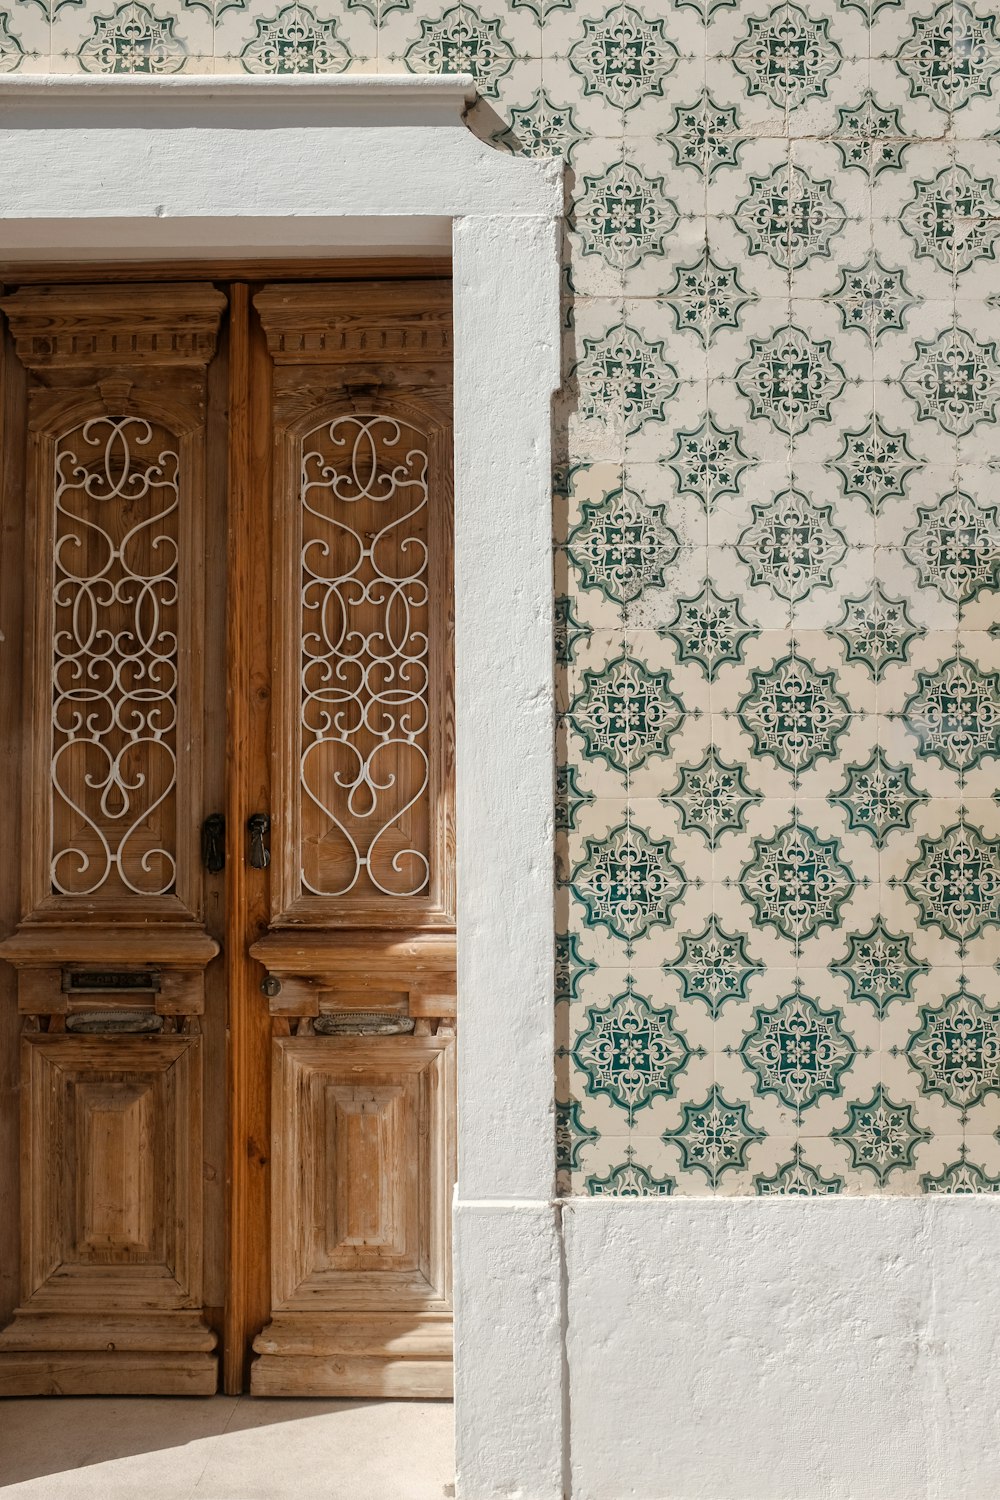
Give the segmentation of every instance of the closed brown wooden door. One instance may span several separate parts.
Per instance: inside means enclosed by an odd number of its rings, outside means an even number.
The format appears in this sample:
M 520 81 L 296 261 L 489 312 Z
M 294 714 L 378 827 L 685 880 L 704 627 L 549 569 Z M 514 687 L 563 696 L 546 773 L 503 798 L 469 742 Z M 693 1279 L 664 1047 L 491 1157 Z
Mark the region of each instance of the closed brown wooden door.
M 201 1392 L 369 1395 L 448 1394 L 451 1356 L 449 1211 L 454 1169 L 454 921 L 450 357 L 450 286 L 430 279 L 388 282 L 179 282 L 21 287 L 5 295 L 1 744 L 8 802 L 0 903 L 0 1180 L 6 1203 L 0 1238 L 0 1393 Z

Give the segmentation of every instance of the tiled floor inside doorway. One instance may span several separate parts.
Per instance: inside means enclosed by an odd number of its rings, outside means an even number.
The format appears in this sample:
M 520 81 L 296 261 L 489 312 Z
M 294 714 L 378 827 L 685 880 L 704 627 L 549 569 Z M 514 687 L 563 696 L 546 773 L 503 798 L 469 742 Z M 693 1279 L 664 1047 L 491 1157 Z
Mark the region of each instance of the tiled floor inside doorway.
M 168 1500 L 447 1500 L 453 1493 L 452 1403 L 418 1402 L 275 1400 L 218 1396 L 214 1398 L 62 1398 L 0 1401 L 0 1500 Z

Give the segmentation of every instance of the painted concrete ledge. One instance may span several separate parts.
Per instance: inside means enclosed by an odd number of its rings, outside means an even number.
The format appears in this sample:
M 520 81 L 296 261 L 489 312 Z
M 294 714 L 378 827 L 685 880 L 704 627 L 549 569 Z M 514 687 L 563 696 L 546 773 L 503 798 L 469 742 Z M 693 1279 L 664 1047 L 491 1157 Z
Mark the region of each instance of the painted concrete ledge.
M 418 100 L 425 105 L 437 99 L 453 108 L 473 103 L 477 96 L 472 74 L 377 74 L 295 75 L 291 76 L 191 74 L 151 75 L 48 74 L 11 75 L 0 78 L 0 103 L 84 97 L 93 101 L 148 101 L 215 98 L 232 101 L 247 97 L 299 103 L 334 102 L 369 103 L 381 109 L 396 107 L 407 101 Z
M 66 125 L 74 110 L 84 112 L 83 124 L 103 120 L 120 125 L 132 111 L 140 111 L 148 128 L 161 124 L 168 111 L 175 126 L 218 124 L 237 119 L 253 127 L 255 112 L 257 128 L 269 128 L 276 117 L 299 123 L 397 128 L 459 126 L 478 96 L 471 74 L 390 75 L 353 73 L 344 75 L 132 75 L 36 74 L 0 76 L 0 122 L 29 116 L 54 128 Z
M 567 1277 L 568 1453 L 572 1500 L 984 1500 L 1000 1494 L 1000 1199 L 959 1197 L 835 1199 L 567 1200 L 561 1209 Z

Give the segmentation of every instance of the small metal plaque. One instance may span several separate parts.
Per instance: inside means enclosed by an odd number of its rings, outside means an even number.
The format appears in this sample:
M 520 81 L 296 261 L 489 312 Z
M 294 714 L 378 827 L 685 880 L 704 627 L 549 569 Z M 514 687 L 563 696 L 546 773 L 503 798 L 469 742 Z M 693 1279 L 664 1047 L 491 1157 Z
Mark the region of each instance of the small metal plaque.
M 376 1012 L 344 1012 L 336 1013 L 324 1012 L 314 1019 L 313 1027 L 316 1034 L 330 1036 L 386 1036 L 410 1034 L 414 1031 L 415 1021 L 412 1017 Z
M 66 1018 L 66 1030 L 73 1033 L 94 1034 L 122 1033 L 139 1034 L 159 1033 L 163 1027 L 163 1017 L 152 1013 L 123 1010 L 108 1010 L 77 1013 Z
M 62 990 L 69 993 L 158 993 L 160 989 L 160 976 L 157 970 L 75 970 L 62 970 Z

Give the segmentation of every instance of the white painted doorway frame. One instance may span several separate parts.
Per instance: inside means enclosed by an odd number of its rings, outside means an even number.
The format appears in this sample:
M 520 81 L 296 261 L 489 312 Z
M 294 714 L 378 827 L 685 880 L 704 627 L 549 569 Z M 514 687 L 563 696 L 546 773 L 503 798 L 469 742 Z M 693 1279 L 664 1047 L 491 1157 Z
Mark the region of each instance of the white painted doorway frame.
M 553 1047 L 553 646 L 550 477 L 550 402 L 559 380 L 559 163 L 510 157 L 477 140 L 463 121 L 474 91 L 469 77 L 348 76 L 298 79 L 185 77 L 149 79 L 46 75 L 0 80 L 0 259 L 17 260 L 241 259 L 453 249 L 455 333 L 456 651 L 460 1167 L 456 1203 L 456 1418 L 461 1500 L 521 1496 L 544 1500 L 563 1494 L 561 1267 L 554 1206 Z

